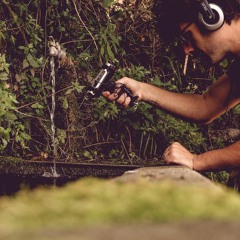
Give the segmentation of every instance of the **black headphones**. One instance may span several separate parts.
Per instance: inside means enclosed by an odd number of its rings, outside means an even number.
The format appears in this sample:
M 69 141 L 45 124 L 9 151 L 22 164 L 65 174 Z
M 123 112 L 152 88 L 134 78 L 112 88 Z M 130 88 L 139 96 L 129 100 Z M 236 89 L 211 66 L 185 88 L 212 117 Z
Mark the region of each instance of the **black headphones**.
M 221 28 L 224 23 L 224 14 L 222 9 L 216 4 L 212 3 L 208 3 L 208 1 L 206 0 L 198 0 L 199 7 L 198 20 L 201 25 L 207 30 L 212 31 L 214 31 L 220 28 Z

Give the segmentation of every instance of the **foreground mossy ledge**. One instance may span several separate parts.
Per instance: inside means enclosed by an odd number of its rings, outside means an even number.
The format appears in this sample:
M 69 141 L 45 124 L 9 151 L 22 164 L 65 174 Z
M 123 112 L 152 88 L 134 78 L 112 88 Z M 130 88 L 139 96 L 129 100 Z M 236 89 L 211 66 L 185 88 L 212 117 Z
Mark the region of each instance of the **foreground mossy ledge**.
M 142 179 L 136 182 L 122 183 L 124 182 L 91 178 L 87 178 L 67 184 L 65 187 L 55 188 L 39 188 L 32 191 L 26 189 L 22 190 L 13 197 L 4 197 L 0 198 L 0 236 L 16 232 L 32 231 L 46 228 L 63 229 L 69 230 L 75 228 L 88 225 L 142 223 L 153 223 L 174 221 L 211 219 L 214 220 L 229 220 L 240 219 L 240 198 L 238 194 L 220 187 L 212 188 L 206 188 L 197 186 L 193 184 L 187 185 L 169 181 L 156 182 L 152 182 Z

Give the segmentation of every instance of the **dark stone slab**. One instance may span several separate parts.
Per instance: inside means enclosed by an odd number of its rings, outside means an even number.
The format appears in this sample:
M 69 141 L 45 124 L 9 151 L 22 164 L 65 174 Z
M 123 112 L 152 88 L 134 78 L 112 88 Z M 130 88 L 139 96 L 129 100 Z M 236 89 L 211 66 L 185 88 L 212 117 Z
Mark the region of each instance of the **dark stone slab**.
M 114 177 L 122 175 L 125 172 L 129 170 L 133 170 L 141 166 L 127 165 L 120 165 L 96 164 L 80 163 L 76 163 L 56 162 L 56 172 L 61 176 L 76 178 L 89 176 L 96 177 Z M 50 161 L 32 161 L 15 158 L 0 157 L 0 175 L 22 175 L 26 176 L 30 175 L 39 176 L 51 176 L 51 174 L 45 174 L 48 173 L 53 173 L 54 163 Z

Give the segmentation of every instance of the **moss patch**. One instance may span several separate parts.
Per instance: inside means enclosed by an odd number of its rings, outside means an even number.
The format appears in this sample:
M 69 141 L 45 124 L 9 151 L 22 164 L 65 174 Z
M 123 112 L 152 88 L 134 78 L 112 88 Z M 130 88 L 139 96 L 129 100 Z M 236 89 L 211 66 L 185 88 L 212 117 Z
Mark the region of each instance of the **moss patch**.
M 15 197 L 4 197 L 0 199 L 0 236 L 7 236 L 12 233 L 22 233 L 26 231 L 40 230 L 45 228 L 62 229 L 69 230 L 83 226 L 103 224 L 153 223 L 175 221 L 211 219 L 209 220 L 231 220 L 240 218 L 240 200 L 239 195 L 221 188 L 206 189 L 192 185 L 191 186 L 181 185 L 171 182 L 150 182 L 146 180 L 141 180 L 134 183 L 122 183 L 114 181 L 94 179 L 90 178 L 71 183 L 64 187 L 47 189 L 45 188 L 39 188 L 33 191 L 23 190 L 18 193 Z

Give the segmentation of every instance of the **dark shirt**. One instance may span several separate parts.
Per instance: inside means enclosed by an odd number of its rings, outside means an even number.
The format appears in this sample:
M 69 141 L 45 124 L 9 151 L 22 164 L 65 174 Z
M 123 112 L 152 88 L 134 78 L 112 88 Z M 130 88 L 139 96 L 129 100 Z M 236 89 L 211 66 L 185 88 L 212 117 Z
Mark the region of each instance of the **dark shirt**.
M 240 98 L 240 58 L 238 57 L 234 59 L 226 73 L 230 78 L 233 84 L 232 87 L 232 92 L 235 96 L 239 96 Z

